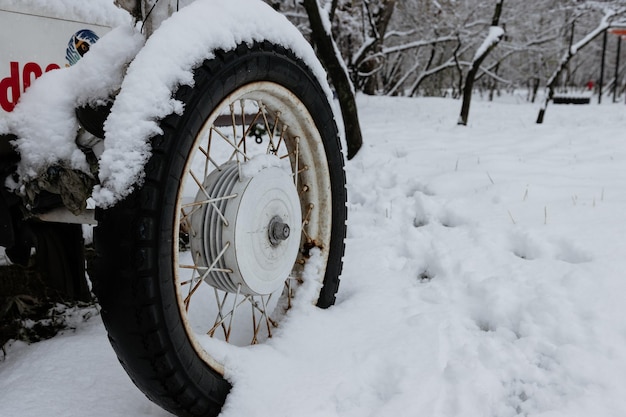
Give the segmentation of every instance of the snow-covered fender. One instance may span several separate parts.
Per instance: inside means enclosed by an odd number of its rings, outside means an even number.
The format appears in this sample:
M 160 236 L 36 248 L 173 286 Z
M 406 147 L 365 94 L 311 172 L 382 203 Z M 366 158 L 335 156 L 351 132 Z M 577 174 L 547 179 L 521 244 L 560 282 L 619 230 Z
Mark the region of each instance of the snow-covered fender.
M 111 70 L 110 56 L 98 57 L 88 53 L 101 38 L 108 34 L 113 26 L 124 25 L 130 30 L 132 20 L 126 12 L 114 6 L 112 0 L 58 0 L 54 2 L 43 0 L 26 0 L 18 2 L 1 2 L 0 7 L 0 35 L 4 41 L 0 46 L 0 183 L 3 193 L 6 197 L 5 185 L 25 198 L 24 204 L 32 209 L 35 196 L 44 190 L 56 193 L 59 187 L 43 177 L 50 167 L 61 168 L 93 182 L 83 155 L 75 144 L 78 127 L 73 108 L 80 102 L 106 99 L 111 90 L 98 95 L 91 86 L 84 88 L 94 79 Z M 78 212 L 82 210 L 92 188 L 86 184 L 76 204 L 71 204 Z M 92 65 L 73 66 L 84 59 L 88 55 Z M 127 60 L 134 58 L 135 50 Z M 101 84 L 93 87 L 103 90 Z M 40 212 L 47 208 L 37 207 Z M 17 170 L 18 178 L 12 175 Z M 120 72 L 121 66 L 114 69 Z
M 5 184 L 26 199 L 27 203 L 32 202 L 39 191 L 44 190 L 60 194 L 66 207 L 75 213 L 82 212 L 91 193 L 91 184 L 96 183 L 91 166 L 83 149 L 77 145 L 77 136 L 80 132 L 78 120 L 75 113 L 76 108 L 87 105 L 94 106 L 111 100 L 121 85 L 126 67 L 144 44 L 144 37 L 129 25 L 118 27 L 102 37 L 76 65 L 47 73 L 37 79 L 21 97 L 14 109 L 0 124 L 0 134 L 13 134 L 17 139 L 12 142 L 21 157 L 17 169 L 17 182 L 9 181 Z
M 49 72 L 73 65 L 84 55 L 97 40 L 111 30 L 112 26 L 131 21 L 124 11 L 114 7 L 109 0 L 94 0 L 87 3 L 82 0 L 58 0 L 54 2 L 45 2 L 45 0 L 24 0 L 19 2 L 0 2 L 0 37 L 3 41 L 0 45 L 0 246 L 10 247 L 15 243 L 17 230 L 20 222 L 20 199 L 4 187 L 6 179 L 12 176 L 20 159 L 11 142 L 17 138 L 13 135 L 9 118 L 20 98 L 38 78 Z M 46 141 L 45 136 L 40 138 L 39 143 Z
M 268 41 L 284 46 L 291 50 L 311 68 L 325 89 L 329 102 L 333 99 L 326 78 L 326 73 L 316 57 L 312 48 L 302 35 L 287 19 L 260 0 L 197 0 L 162 22 L 139 52 L 129 67 L 104 128 L 105 136 L 105 149 L 100 159 L 100 184 L 94 189 L 93 197 L 99 207 L 108 207 L 126 197 L 143 178 L 143 169 L 150 156 L 150 138 L 161 133 L 158 122 L 170 114 L 183 112 L 183 105 L 171 97 L 180 85 L 193 85 L 193 70 L 205 60 L 213 57 L 216 50 L 229 51 L 244 43 Z
M 104 149 L 98 160 L 98 183 L 93 190 L 92 196 L 97 206 L 107 208 L 124 199 L 142 182 L 144 166 L 151 156 L 150 139 L 161 133 L 159 121 L 171 114 L 184 112 L 183 105 L 172 97 L 180 85 L 193 85 L 193 70 L 205 60 L 213 57 L 216 50 L 230 51 L 241 44 L 268 41 L 286 47 L 310 67 L 326 91 L 327 99 L 332 103 L 332 94 L 327 82 L 325 73 L 312 48 L 299 31 L 282 15 L 260 0 L 196 0 L 160 23 L 147 41 L 136 26 L 122 25 L 101 38 L 77 64 L 61 71 L 49 72 L 32 85 L 8 119 L 0 122 L 0 133 L 12 133 L 18 138 L 14 143 L 21 157 L 17 171 L 19 180 L 10 186 L 23 195 L 33 191 L 51 167 L 61 167 L 64 172 L 87 179 L 92 175 L 92 168 L 75 142 L 79 123 L 74 109 L 87 105 L 96 106 L 110 100 L 115 96 L 111 111 L 104 125 Z M 78 205 L 73 211 L 81 211 Z

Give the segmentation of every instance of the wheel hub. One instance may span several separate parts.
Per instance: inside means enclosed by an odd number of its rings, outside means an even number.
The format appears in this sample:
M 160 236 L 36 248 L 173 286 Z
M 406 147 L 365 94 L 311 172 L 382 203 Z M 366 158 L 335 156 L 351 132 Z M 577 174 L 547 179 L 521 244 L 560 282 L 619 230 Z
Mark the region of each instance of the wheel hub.
M 281 216 L 274 216 L 270 221 L 268 228 L 268 236 L 270 243 L 274 246 L 280 245 L 280 242 L 288 239 L 290 235 L 290 228 L 288 224 L 282 222 Z
M 198 266 L 202 268 L 200 275 L 205 282 L 224 291 L 253 295 L 263 295 L 272 293 L 280 288 L 289 275 L 297 258 L 300 241 L 302 217 L 299 198 L 291 175 L 279 167 L 273 166 L 262 169 L 249 178 L 240 178 L 240 168 L 236 162 L 229 162 L 211 173 L 205 180 L 195 199 L 197 203 L 206 202 L 190 216 L 191 227 L 190 245 Z

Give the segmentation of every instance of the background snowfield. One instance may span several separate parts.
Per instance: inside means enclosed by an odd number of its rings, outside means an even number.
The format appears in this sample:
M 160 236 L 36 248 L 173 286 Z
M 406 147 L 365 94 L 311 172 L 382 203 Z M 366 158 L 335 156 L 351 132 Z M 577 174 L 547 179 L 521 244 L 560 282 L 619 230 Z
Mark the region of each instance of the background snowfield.
M 526 103 L 522 96 L 504 96 L 492 103 L 474 97 L 468 127 L 455 125 L 461 103 L 452 99 L 358 97 L 365 146 L 355 159 L 347 163 L 349 223 L 343 276 L 336 305 L 326 311 L 303 305 L 291 311 L 277 335 L 266 345 L 234 349 L 226 364 L 229 379 L 235 384 L 221 416 L 347 417 L 550 416 L 626 416 L 626 306 L 623 301 L 626 288 L 626 152 L 625 139 L 626 107 L 623 103 L 579 106 L 549 106 L 543 126 L 534 124 L 538 106 Z M 98 316 L 82 321 L 78 312 L 76 330 L 33 345 L 13 344 L 0 364 L 0 416 L 168 416 L 141 395 L 118 364 Z

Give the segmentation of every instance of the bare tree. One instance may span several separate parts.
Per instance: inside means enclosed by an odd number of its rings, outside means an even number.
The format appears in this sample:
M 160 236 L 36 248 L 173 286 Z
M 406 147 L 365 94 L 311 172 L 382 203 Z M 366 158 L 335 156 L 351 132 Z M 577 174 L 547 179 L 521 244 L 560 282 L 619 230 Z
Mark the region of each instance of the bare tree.
M 480 1 L 465 1 L 441 0 L 436 2 L 421 0 L 413 0 L 399 3 L 397 17 L 391 23 L 382 52 L 386 57 L 385 61 L 393 66 L 393 77 L 387 77 L 383 92 L 387 94 L 409 95 L 413 96 L 423 94 L 446 95 L 450 92 L 456 97 L 462 83 L 460 76 L 464 68 L 470 65 L 468 53 L 477 47 L 475 40 L 484 26 L 490 24 L 483 19 L 485 7 Z M 402 60 L 402 66 L 396 64 Z M 385 69 L 383 73 L 392 73 Z
M 318 0 L 322 14 L 329 16 L 332 38 L 344 61 L 355 90 L 373 94 L 418 96 L 423 95 L 461 97 L 471 66 L 476 64 L 477 51 L 486 51 L 480 45 L 485 39 L 485 28 L 493 24 L 494 1 L 466 0 Z M 524 0 L 507 0 L 505 23 L 499 22 L 498 27 L 506 28 L 506 33 L 478 66 L 474 78 L 473 90 L 505 86 L 510 90 L 517 88 L 528 89 L 527 99 L 532 101 L 541 87 L 546 85 L 562 58 L 563 53 L 568 47 L 572 21 L 576 19 L 576 37 L 580 38 L 596 27 L 602 8 L 626 5 L 626 0 L 543 0 L 537 3 Z M 589 46 L 572 58 L 555 82 L 555 86 L 565 78 L 572 86 L 581 86 L 594 77 L 598 70 L 600 46 L 593 42 Z M 265 0 L 276 7 L 299 27 L 306 36 L 313 39 L 310 21 L 301 0 Z M 607 57 L 608 63 L 615 58 L 611 49 Z
M 414 65 L 404 71 L 404 74 L 398 77 L 393 84 L 389 85 L 386 93 L 392 95 L 398 92 L 403 85 L 412 77 L 414 80 L 408 89 L 410 95 L 415 95 L 421 83 L 427 78 L 433 75 L 459 65 L 457 57 L 458 53 L 461 48 L 461 43 L 457 36 L 444 36 L 439 38 L 410 42 L 402 45 L 385 48 L 383 54 L 404 53 L 409 50 L 429 47 L 430 51 L 426 58 L 426 62 L 422 62 L 419 55 L 417 54 Z M 438 48 L 443 44 L 448 44 L 455 42 L 456 46 L 453 50 L 452 55 L 448 56 L 446 60 L 433 66 L 437 53 Z
M 555 86 L 561 75 L 566 69 L 570 61 L 586 46 L 597 37 L 608 29 L 614 21 L 622 16 L 626 13 L 626 7 L 621 0 L 615 4 L 608 4 L 604 2 L 595 4 L 594 5 L 603 11 L 603 15 L 598 25 L 579 41 L 573 44 L 573 32 L 570 44 L 567 50 L 560 60 L 556 68 L 550 77 L 547 82 L 544 100 L 539 112 L 536 123 L 541 124 L 543 122 L 549 101 L 553 99 Z
M 471 66 L 466 77 L 463 93 L 463 98 L 461 111 L 458 123 L 460 125 L 467 125 L 475 77 L 482 63 L 487 56 L 498 44 L 504 35 L 504 28 L 498 27 L 503 5 L 503 0 L 497 0 L 496 3 L 494 13 L 488 35 L 474 55 Z
M 362 8 L 366 27 L 365 38 L 364 42 L 352 58 L 350 64 L 354 69 L 356 82 L 362 85 L 362 89 L 364 93 L 372 95 L 377 93 L 381 90 L 380 81 L 380 72 L 385 55 L 381 54 L 388 26 L 395 8 L 396 0 L 380 0 L 376 2 L 371 0 L 364 0 Z

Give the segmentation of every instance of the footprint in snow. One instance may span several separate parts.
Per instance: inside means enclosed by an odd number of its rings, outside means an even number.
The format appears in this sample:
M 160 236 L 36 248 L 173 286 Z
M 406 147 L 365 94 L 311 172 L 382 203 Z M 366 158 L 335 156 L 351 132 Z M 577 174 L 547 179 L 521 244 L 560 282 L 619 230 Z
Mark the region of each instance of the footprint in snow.
M 425 226 L 431 223 L 431 221 L 435 221 L 443 226 L 452 228 L 464 225 L 468 223 L 467 219 L 449 207 L 443 207 L 427 195 L 420 191 L 413 195 L 414 202 L 413 209 L 415 214 L 413 218 L 413 226 L 417 228 Z
M 581 248 L 575 245 L 574 243 L 563 238 L 551 241 L 534 236 L 527 232 L 515 232 L 510 235 L 510 249 L 514 255 L 522 259 L 528 260 L 541 259 L 553 259 L 562 261 L 573 264 L 578 264 L 592 261 L 591 255 Z

